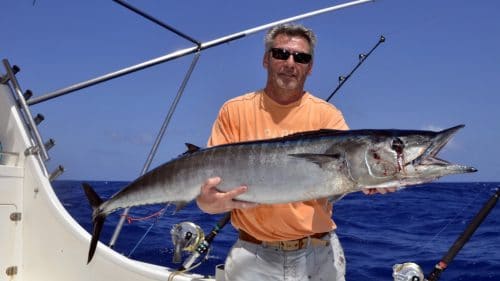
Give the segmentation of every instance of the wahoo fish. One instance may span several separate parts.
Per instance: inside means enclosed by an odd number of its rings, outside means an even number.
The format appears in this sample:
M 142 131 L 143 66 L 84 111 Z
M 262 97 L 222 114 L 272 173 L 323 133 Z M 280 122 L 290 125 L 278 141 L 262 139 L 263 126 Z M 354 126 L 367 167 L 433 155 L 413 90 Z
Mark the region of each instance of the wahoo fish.
M 263 204 L 287 203 L 329 197 L 338 197 L 368 188 L 401 187 L 429 182 L 446 175 L 476 172 L 476 168 L 451 163 L 435 156 L 464 124 L 441 131 L 405 130 L 375 130 L 371 129 L 342 131 L 325 129 L 294 134 L 286 137 L 221 145 L 203 149 L 187 143 L 188 151 L 178 157 L 155 168 L 132 182 L 105 202 L 100 198 L 90 185 L 84 183 L 83 188 L 93 209 L 93 232 L 88 257 L 88 263 L 92 260 L 106 216 L 121 208 L 150 204 L 173 202 L 179 209 L 198 196 L 202 184 L 206 179 L 217 176 L 223 179 L 217 188 L 221 191 L 227 191 L 237 186 L 244 185 L 248 187 L 247 191 L 236 198 L 239 200 Z

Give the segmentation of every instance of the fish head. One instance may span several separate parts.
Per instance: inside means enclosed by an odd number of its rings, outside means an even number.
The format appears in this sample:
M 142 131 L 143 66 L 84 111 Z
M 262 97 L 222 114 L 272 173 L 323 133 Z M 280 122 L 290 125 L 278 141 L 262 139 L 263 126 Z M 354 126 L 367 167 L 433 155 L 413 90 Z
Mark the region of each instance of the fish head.
M 432 181 L 446 175 L 476 172 L 475 168 L 468 166 L 450 163 L 437 157 L 438 152 L 444 147 L 458 130 L 465 126 L 460 125 L 441 131 L 391 130 L 376 131 L 376 133 L 365 135 L 363 149 L 357 149 L 357 153 L 353 154 L 358 159 L 351 159 L 351 163 L 356 162 L 359 164 L 358 169 L 351 169 L 351 174 L 360 186 L 373 188 L 374 187 L 398 187 L 419 184 Z

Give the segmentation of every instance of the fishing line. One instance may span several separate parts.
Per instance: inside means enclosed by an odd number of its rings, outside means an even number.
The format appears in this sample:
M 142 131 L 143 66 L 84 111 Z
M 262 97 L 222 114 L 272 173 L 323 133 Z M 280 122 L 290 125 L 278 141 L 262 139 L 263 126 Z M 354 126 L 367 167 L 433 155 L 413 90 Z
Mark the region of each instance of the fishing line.
M 479 196 L 485 193 L 485 187 L 484 185 L 481 189 L 472 200 L 470 200 L 468 204 L 463 207 L 460 212 L 459 212 L 452 218 L 447 221 L 449 222 L 445 224 L 429 241 L 423 245 L 420 245 L 416 248 L 425 248 L 427 247 L 438 238 L 441 234 L 443 232 L 452 224 L 456 223 L 458 217 L 462 215 L 465 211 L 466 209 L 470 208 L 472 204 L 476 202 L 478 200 Z

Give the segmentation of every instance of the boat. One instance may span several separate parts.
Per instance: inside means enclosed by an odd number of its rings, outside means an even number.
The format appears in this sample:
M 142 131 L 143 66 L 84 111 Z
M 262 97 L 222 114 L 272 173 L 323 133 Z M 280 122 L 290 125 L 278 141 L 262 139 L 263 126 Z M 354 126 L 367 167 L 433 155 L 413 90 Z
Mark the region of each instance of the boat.
M 188 54 L 198 53 L 202 50 L 244 37 L 248 34 L 260 31 L 275 25 L 372 1 L 373 0 L 358 0 L 260 26 L 204 43 L 196 42 L 196 46 L 170 54 L 53 92 L 43 96 L 33 97 L 30 91 L 23 92 L 16 75 L 19 70 L 17 66 L 11 65 L 8 59 L 2 59 L 3 68 L 0 72 L 0 247 L 0 268 L 1 280 L 21 281 L 42 280 L 169 280 L 223 280 L 222 269 L 214 270 L 215 274 L 204 276 L 134 260 L 126 257 L 101 243 L 91 263 L 87 264 L 87 256 L 91 235 L 74 220 L 59 200 L 54 191 L 52 183 L 65 169 L 60 165 L 55 171 L 48 171 L 46 163 L 50 158 L 49 149 L 54 145 L 52 140 L 43 140 L 37 126 L 44 116 L 31 114 L 30 106 L 90 86 Z M 124 1 L 117 1 L 124 5 Z

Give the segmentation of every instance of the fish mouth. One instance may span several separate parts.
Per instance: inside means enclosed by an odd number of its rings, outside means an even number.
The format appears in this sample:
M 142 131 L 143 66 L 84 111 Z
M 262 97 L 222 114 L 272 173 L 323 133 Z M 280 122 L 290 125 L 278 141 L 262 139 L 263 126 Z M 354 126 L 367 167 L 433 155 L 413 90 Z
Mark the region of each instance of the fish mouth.
M 478 170 L 473 167 L 450 163 L 449 161 L 444 160 L 437 157 L 437 155 L 442 149 L 451 139 L 459 130 L 465 127 L 465 125 L 459 125 L 435 133 L 435 135 L 432 139 L 430 144 L 424 152 L 417 158 L 410 163 L 415 166 L 432 166 L 447 170 L 452 173 L 468 173 L 475 172 Z

